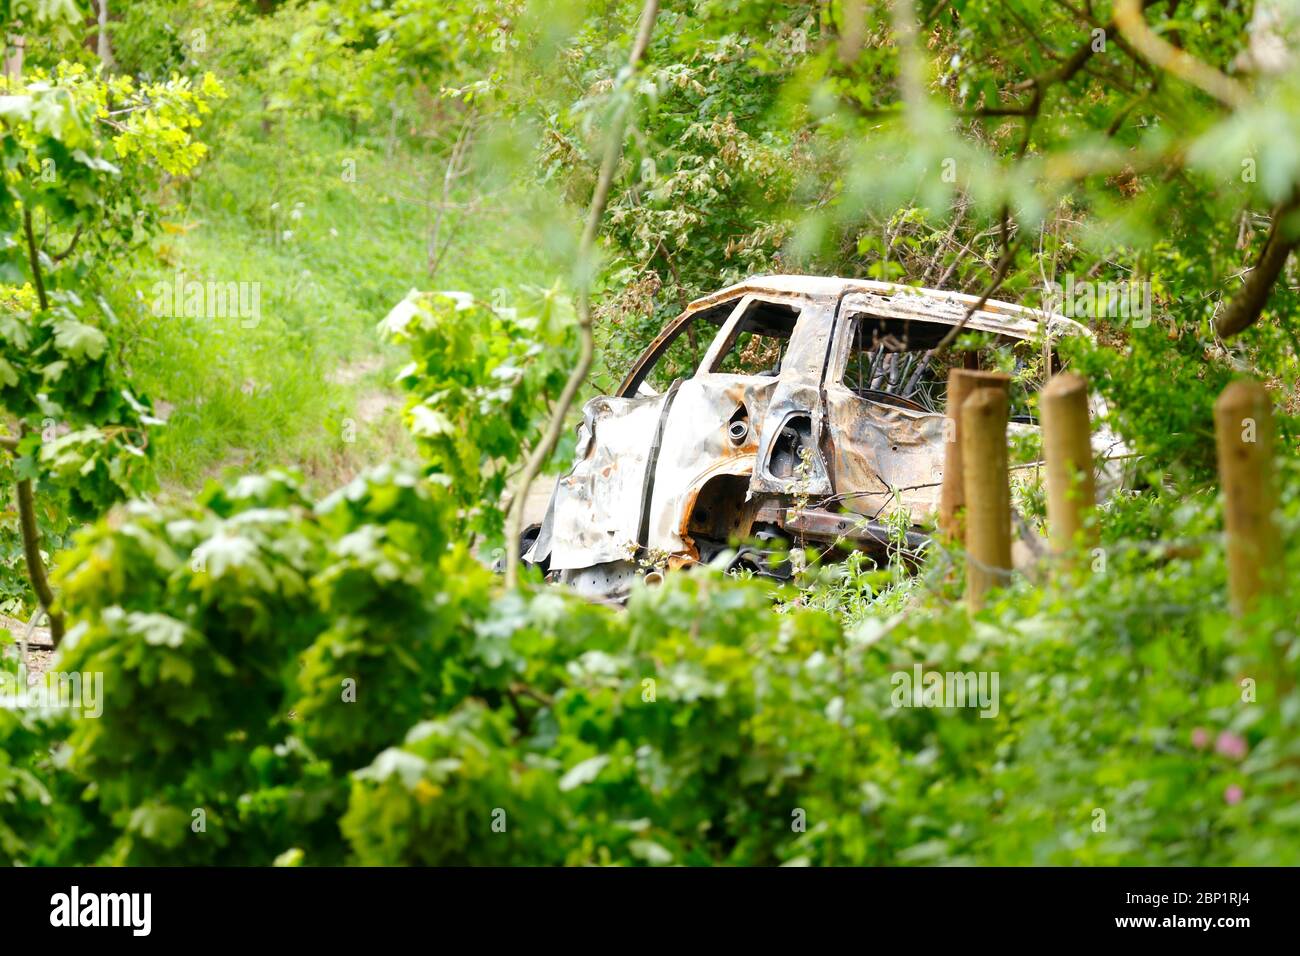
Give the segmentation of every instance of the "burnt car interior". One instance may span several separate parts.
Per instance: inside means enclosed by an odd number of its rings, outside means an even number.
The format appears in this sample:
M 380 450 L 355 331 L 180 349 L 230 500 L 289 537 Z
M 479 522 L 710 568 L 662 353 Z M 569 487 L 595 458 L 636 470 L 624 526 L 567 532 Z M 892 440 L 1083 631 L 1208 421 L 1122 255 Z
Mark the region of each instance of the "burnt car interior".
M 967 351 L 951 350 L 936 362 L 933 351 L 953 327 L 945 324 L 860 314 L 850 317 L 850 352 L 841 383 L 862 398 L 922 412 L 939 413 L 945 410 L 948 371 L 954 364 L 1007 372 L 1012 375 L 1010 421 L 1036 425 L 1036 403 L 1033 398 L 1043 380 L 1041 350 L 1031 341 L 980 334 L 972 337 L 983 341 L 978 349 Z M 1059 361 L 1053 352 L 1052 366 L 1059 369 Z

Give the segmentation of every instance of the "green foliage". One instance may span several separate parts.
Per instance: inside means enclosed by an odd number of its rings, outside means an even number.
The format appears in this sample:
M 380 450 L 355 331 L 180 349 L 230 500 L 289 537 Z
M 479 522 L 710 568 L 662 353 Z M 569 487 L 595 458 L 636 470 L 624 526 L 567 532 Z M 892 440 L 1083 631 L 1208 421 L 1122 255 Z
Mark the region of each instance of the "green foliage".
M 413 468 L 383 468 L 312 507 L 289 478 L 273 475 L 210 488 L 196 507 L 171 513 L 141 506 L 83 536 L 61 582 L 76 623 L 57 665 L 67 671 L 103 671 L 109 692 L 103 717 L 71 721 L 65 756 L 52 764 L 29 739 L 0 768 L 0 820 L 14 834 L 47 793 L 84 794 L 58 809 L 80 841 L 9 843 L 9 858 L 129 863 L 270 862 L 286 854 L 309 864 L 1001 863 L 1300 863 L 1300 824 L 1288 810 L 1297 782 L 1294 605 L 1268 607 L 1235 631 L 1223 607 L 1223 558 L 1210 546 L 1171 558 L 1139 540 L 1153 525 L 1211 543 L 1214 503 L 1121 499 L 1108 517 L 1104 569 L 1058 588 L 1016 584 L 974 619 L 952 604 L 941 560 L 886 602 L 879 578 L 820 585 L 775 610 L 767 587 L 704 568 L 637 591 L 623 613 L 552 590 L 502 595 L 456 543 L 455 496 Z M 982 708 L 899 707 L 898 680 L 916 669 L 997 674 L 998 691 Z M 1290 474 L 1285 506 L 1290 555 L 1300 546 L 1300 497 Z M 31 734 L 2 715 L 8 734 Z
M 600 308 L 601 385 L 610 389 L 640 350 L 687 301 L 749 275 L 777 269 L 783 244 L 793 230 L 789 210 L 802 180 L 820 170 L 800 131 L 776 111 L 782 85 L 800 58 L 795 37 L 810 7 L 797 3 L 773 16 L 770 36 L 728 32 L 713 36 L 715 10 L 662 10 L 648 54 L 645 75 L 633 96 L 634 124 L 617 173 L 608 211 L 609 295 Z M 627 5 L 617 16 L 588 18 L 566 38 L 554 83 L 516 95 L 540 119 L 538 160 L 546 180 L 558 182 L 568 196 L 581 203 L 595 182 L 610 113 L 621 105 L 615 79 L 622 66 L 636 8 Z
M 37 772 L 33 769 L 43 738 L 33 730 L 32 723 L 19 711 L 0 709 L 0 861 L 30 860 L 43 840 L 49 840 L 51 833 L 48 826 L 52 797 Z M 0 693 L 11 693 L 16 684 L 16 675 L 4 669 L 7 661 L 0 662 Z
M 114 271 L 157 226 L 158 205 L 146 199 L 168 178 L 190 174 L 206 150 L 192 135 L 211 99 L 224 95 L 220 84 L 209 74 L 196 88 L 183 78 L 138 86 L 129 76 L 103 80 L 80 65 L 63 63 L 53 74 L 33 70 L 22 85 L 0 99 L 0 293 L 0 405 L 15 432 L 13 475 L 20 480 L 34 480 L 64 515 L 43 521 L 61 532 L 149 485 L 147 427 L 159 424 L 144 398 L 134 393 L 110 337 L 119 323 L 106 298 L 115 280 Z M 55 251 L 51 235 L 62 238 L 62 251 Z
M 69 737 L 69 770 L 99 781 L 89 793 L 118 831 L 106 854 L 120 862 L 145 862 L 179 846 L 195 809 L 204 809 L 212 840 L 189 847 L 191 861 L 216 860 L 242 813 L 230 785 L 255 773 L 247 758 L 251 749 L 281 740 L 286 719 L 281 705 L 293 661 L 321 626 L 308 583 L 322 549 L 312 521 L 300 524 L 306 505 L 293 484 L 282 476 L 243 479 L 227 489 L 213 489 L 191 514 L 170 516 L 147 506 L 134 506 L 130 533 L 120 536 L 103 526 L 83 537 L 70 557 L 63 585 L 66 603 L 87 609 L 88 618 L 69 633 L 59 665 L 66 670 L 101 673 L 122 707 L 108 707 L 101 719 L 76 722 Z
M 0 401 L 12 420 L 15 450 L 0 479 L 39 478 L 43 542 L 51 551 L 81 518 L 96 518 L 59 561 L 60 599 L 73 625 L 54 668 L 103 675 L 107 699 L 98 719 L 0 706 L 0 862 L 32 864 L 1300 864 L 1296 601 L 1282 598 L 1236 624 L 1227 614 L 1209 407 L 1232 371 L 1255 365 L 1293 409 L 1296 381 L 1295 282 L 1283 281 L 1246 345 L 1225 348 L 1209 325 L 1267 234 L 1259 217 L 1295 184 L 1295 69 L 1255 76 L 1256 98 L 1234 110 L 1136 56 L 1117 36 L 1069 76 L 1055 72 L 1092 30 L 1068 4 L 915 4 L 927 21 L 914 47 L 891 18 L 912 6 L 713 1 L 663 11 L 639 86 L 619 80 L 640 4 L 326 2 L 193 4 L 146 0 L 113 27 L 122 74 L 95 75 L 86 52 L 49 30 L 31 49 L 26 84 L 0 106 Z M 502 494 L 576 359 L 576 333 L 561 270 L 593 188 L 610 111 L 631 107 L 632 124 L 602 232 L 606 262 L 595 282 L 605 378 L 614 378 L 684 300 L 756 271 L 808 269 L 983 292 L 1004 255 L 1011 265 L 996 297 L 1042 303 L 1037 285 L 1062 278 L 1149 280 L 1157 313 L 1149 326 L 1085 314 L 1101 344 L 1074 343 L 1068 357 L 1107 398 L 1111 421 L 1141 456 L 1148 488 L 1110 501 L 1088 575 L 1014 581 L 973 618 L 960 609 L 958 557 L 936 548 L 915 575 L 863 559 L 810 567 L 783 588 L 701 567 L 635 592 L 625 611 L 588 604 L 557 588 L 504 591 L 481 560 L 500 540 Z M 433 271 L 434 193 L 453 178 L 445 158 L 460 135 L 475 137 L 474 170 L 438 206 L 458 239 L 435 284 L 466 292 L 411 294 L 381 330 L 412 361 L 399 373 L 420 464 L 380 464 L 322 498 L 288 473 L 236 476 L 178 504 L 108 505 L 145 487 L 145 452 L 161 447 L 169 474 L 191 483 L 233 451 L 316 464 L 355 398 L 324 374 L 355 351 L 372 357 L 374 316 Z M 257 278 L 268 286 L 266 319 L 255 327 L 152 315 L 143 289 L 184 269 L 203 279 Z M 1196 1 L 1147 16 L 1193 55 L 1222 68 L 1240 52 L 1246 8 Z M 917 670 L 998 677 L 996 697 L 980 707 L 903 706 L 898 684 Z M 1282 417 L 1286 560 L 1300 562 L 1300 486 L 1291 416 Z M 8 502 L 0 530 L 0 598 L 21 603 L 14 515 Z M 72 17 L 63 2 L 7 4 L 30 27 Z M 194 133 L 226 84 L 236 98 L 212 123 L 211 163 Z M 172 428 L 152 438 L 148 391 L 173 403 Z M 1035 381 L 1044 369 L 1006 355 L 1006 370 Z M 1258 180 L 1240 176 L 1243 156 L 1258 161 Z
M 375 4 L 279 4 L 267 15 L 253 3 L 152 1 L 122 12 L 149 25 L 113 49 L 122 69 L 154 77 L 177 72 L 198 84 L 207 69 L 217 74 L 231 94 L 205 121 L 204 140 L 211 150 L 199 174 L 178 185 L 151 257 L 143 257 L 132 274 L 133 286 L 110 300 L 123 325 L 123 355 L 141 389 L 167 408 L 168 426 L 151 437 L 159 481 L 169 495 L 184 495 L 223 470 L 296 466 L 312 490 L 328 491 L 369 464 L 411 448 L 400 420 L 400 392 L 392 383 L 402 350 L 381 345 L 374 322 L 411 288 L 463 289 L 487 301 L 555 269 L 542 240 L 537 199 L 516 182 L 500 189 L 490 160 L 478 162 L 447 199 L 454 209 L 442 217 L 432 208 L 443 182 L 445 158 L 466 116 L 461 97 L 441 99 L 414 78 L 437 76 L 449 60 L 412 56 L 413 75 L 374 64 L 363 77 L 352 69 L 353 20 L 389 16 Z M 245 282 L 260 286 L 260 318 L 160 315 L 151 306 L 160 283 L 170 288 L 180 275 L 185 281 Z M 428 4 L 413 4 L 402 16 L 403 30 L 439 27 Z M 429 280 L 428 245 L 437 220 L 445 252 L 434 284 Z M 403 47 L 377 43 L 369 32 L 370 57 L 401 57 Z M 346 102 L 374 105 L 365 118 L 333 95 L 356 83 Z M 443 10 L 444 27 L 462 12 Z
M 1198 481 L 1211 480 L 1215 473 L 1214 431 L 1211 411 L 1214 400 L 1233 375 L 1227 364 L 1206 362 L 1204 343 L 1194 334 L 1171 337 L 1163 326 L 1153 326 L 1133 332 L 1123 353 L 1079 340 L 1069 343 L 1068 351 L 1076 369 L 1087 376 L 1105 396 L 1112 426 L 1128 440 L 1133 450 L 1153 463 L 1155 472 L 1168 472 Z
M 356 761 L 373 753 L 376 741 L 395 740 L 423 715 L 463 698 L 473 685 L 476 651 L 473 633 L 464 622 L 481 614 L 488 601 L 489 573 L 475 563 L 463 547 L 449 548 L 448 500 L 414 472 L 387 467 L 358 479 L 324 501 L 318 509 L 322 524 L 332 536 L 321 571 L 312 581 L 316 599 L 329 622 L 304 655 L 297 683 L 301 696 L 293 708 L 303 721 L 303 738 L 320 756 Z M 360 693 L 382 706 L 368 708 L 366 721 L 338 705 L 346 691 Z
M 4 24 L 8 33 L 21 34 L 27 30 L 36 30 L 48 33 L 64 43 L 73 38 L 75 29 L 83 18 L 84 10 L 78 0 L 3 0 L 0 4 L 0 23 Z
M 498 506 L 511 466 L 537 438 L 548 415 L 548 398 L 559 393 L 576 358 L 577 346 L 572 305 L 558 289 L 527 289 L 519 306 L 489 305 L 463 293 L 410 295 L 384 319 L 381 331 L 391 340 L 409 345 L 414 360 L 399 373 L 398 380 L 415 392 L 406 413 L 413 434 L 433 471 L 446 482 L 461 509 L 474 513 L 468 528 L 499 540 L 502 516 Z

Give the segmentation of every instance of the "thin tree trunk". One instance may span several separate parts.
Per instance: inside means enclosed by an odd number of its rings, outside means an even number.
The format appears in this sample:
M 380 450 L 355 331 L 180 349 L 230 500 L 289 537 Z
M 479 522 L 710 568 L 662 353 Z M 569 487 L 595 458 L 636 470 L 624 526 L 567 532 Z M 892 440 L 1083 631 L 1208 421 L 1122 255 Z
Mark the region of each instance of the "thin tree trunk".
M 36 520 L 33 489 L 29 478 L 18 481 L 18 508 L 25 560 L 29 577 L 36 595 L 49 618 L 52 642 L 57 646 L 64 633 L 63 616 L 53 612 L 54 595 L 49 584 L 40 548 L 40 538 Z M 31 268 L 41 310 L 46 311 L 49 306 L 39 262 L 39 255 L 35 241 L 31 212 L 24 209 L 23 220 Z
M 109 38 L 107 32 L 108 12 L 108 0 L 98 0 L 97 55 L 106 71 L 112 63 Z
M 627 114 L 625 109 L 619 111 L 610 130 L 599 178 L 590 205 L 586 224 L 577 254 L 577 312 L 581 343 L 579 361 L 565 385 L 546 430 L 526 462 L 510 505 L 506 534 L 506 587 L 517 587 L 520 558 L 520 539 L 525 502 L 532 482 L 552 452 L 577 391 L 587 376 L 594 356 L 594 337 L 590 307 L 590 272 L 596 238 L 622 151 Z M 628 73 L 635 72 L 648 47 L 658 11 L 658 0 L 646 0 L 641 17 L 640 28 L 629 57 Z
M 466 159 L 472 139 L 476 114 L 472 110 L 467 116 L 459 131 L 448 158 L 443 177 L 441 199 L 437 207 L 435 218 L 427 233 L 426 244 L 426 275 L 432 279 L 455 236 L 455 223 L 444 241 L 442 241 L 442 228 L 447 209 L 450 205 L 453 188 L 457 179 L 464 175 Z
M 53 612 L 54 595 L 49 583 L 41 552 L 39 530 L 36 523 L 33 489 L 30 478 L 17 481 L 17 499 L 25 562 L 33 589 L 48 617 L 52 642 L 56 648 L 64 636 L 64 619 L 62 614 Z

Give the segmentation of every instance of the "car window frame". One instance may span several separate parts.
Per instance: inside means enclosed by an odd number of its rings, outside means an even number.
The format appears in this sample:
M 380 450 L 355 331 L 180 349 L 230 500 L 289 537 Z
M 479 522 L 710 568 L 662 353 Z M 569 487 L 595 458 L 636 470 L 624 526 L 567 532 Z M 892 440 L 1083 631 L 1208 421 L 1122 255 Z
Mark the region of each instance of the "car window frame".
M 636 397 L 639 388 L 671 347 L 702 314 L 720 306 L 726 306 L 730 300 L 724 300 L 701 308 L 689 309 L 668 323 L 640 355 L 623 379 L 614 395 L 621 398 Z M 746 294 L 735 300 L 736 305 L 720 325 L 704 358 L 693 374 L 698 375 L 717 345 L 718 337 L 724 333 L 736 317 L 737 311 L 753 296 Z
M 750 306 L 756 302 L 793 309 L 796 314 L 786 346 L 782 349 L 780 367 L 775 378 L 779 378 L 784 374 L 791 351 L 799 335 L 800 325 L 805 319 L 808 310 L 806 302 L 799 298 L 761 293 L 749 293 L 744 295 L 721 328 L 714 342 L 704 356 L 696 372 L 696 376 L 719 375 L 739 377 L 752 377 L 752 373 L 723 371 L 717 368 L 734 347 L 740 333 L 739 326 Z

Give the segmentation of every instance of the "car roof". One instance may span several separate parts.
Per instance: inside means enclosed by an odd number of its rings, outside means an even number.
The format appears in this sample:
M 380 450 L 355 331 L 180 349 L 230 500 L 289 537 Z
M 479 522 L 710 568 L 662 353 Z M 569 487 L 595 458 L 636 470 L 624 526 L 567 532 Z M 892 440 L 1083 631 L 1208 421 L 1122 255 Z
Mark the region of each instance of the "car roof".
M 687 308 L 688 313 L 706 309 L 745 294 L 806 298 L 821 301 L 834 301 L 845 295 L 854 294 L 869 297 L 871 312 L 881 317 L 955 325 L 960 323 L 968 310 L 979 303 L 979 297 L 957 292 L 920 288 L 873 280 L 807 275 L 758 275 L 695 300 Z M 1091 332 L 1080 323 L 1051 312 L 989 299 L 965 322 L 973 330 L 1021 338 L 1030 338 L 1046 324 L 1054 335 L 1077 334 L 1091 337 Z

